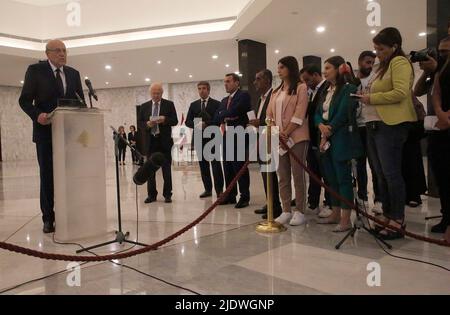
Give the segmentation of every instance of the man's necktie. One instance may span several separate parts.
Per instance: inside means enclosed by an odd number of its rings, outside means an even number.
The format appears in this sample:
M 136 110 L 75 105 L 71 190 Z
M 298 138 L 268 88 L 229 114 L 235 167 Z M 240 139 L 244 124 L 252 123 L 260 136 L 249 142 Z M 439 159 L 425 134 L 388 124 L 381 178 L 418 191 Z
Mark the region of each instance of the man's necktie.
M 152 117 L 156 118 L 157 117 L 159 116 L 159 108 L 160 104 L 158 103 L 154 103 L 153 113 Z M 156 124 L 152 127 L 151 132 L 153 136 L 160 134 L 159 133 L 159 125 Z
M 232 96 L 229 96 L 227 104 L 227 110 L 229 109 L 232 102 Z M 225 134 L 226 129 L 226 125 L 224 122 L 221 126 L 221 130 L 222 134 Z
M 63 98 L 65 94 L 64 89 L 64 87 L 61 75 L 61 71 L 59 68 L 55 70 L 56 74 L 56 79 L 57 83 L 58 93 L 59 98 Z
M 201 109 L 201 110 L 203 113 L 206 109 L 206 101 L 204 100 L 202 100 Z

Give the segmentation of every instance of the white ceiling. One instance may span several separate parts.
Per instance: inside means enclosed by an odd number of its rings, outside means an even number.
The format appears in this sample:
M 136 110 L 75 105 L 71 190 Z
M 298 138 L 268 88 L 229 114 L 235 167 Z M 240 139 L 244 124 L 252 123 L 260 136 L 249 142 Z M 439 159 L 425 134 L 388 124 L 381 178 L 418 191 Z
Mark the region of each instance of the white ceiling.
M 68 2 L 70 2 L 70 0 L 12 0 L 10 1 L 22 3 L 35 6 L 49 6 L 67 3 Z
M 334 48 L 336 52 L 354 63 L 361 50 L 373 49 L 371 29 L 379 30 L 383 27 L 392 26 L 399 27 L 404 37 L 406 51 L 426 47 L 426 38 L 417 36 L 421 32 L 426 31 L 426 0 L 379 0 L 382 8 L 382 27 L 370 28 L 365 21 L 369 13 L 366 10 L 367 0 L 257 0 L 244 8 L 230 30 L 212 33 L 194 34 L 118 44 L 75 48 L 69 50 L 69 64 L 79 69 L 83 76 L 88 76 L 97 88 L 105 88 L 147 85 L 145 78 L 168 83 L 194 81 L 202 79 L 221 79 L 225 72 L 238 71 L 237 38 L 257 40 L 268 44 L 268 67 L 275 71 L 277 59 L 284 55 L 293 55 L 299 58 L 308 54 L 318 55 L 325 58 L 332 55 L 329 49 Z M 44 53 L 2 47 L 0 42 L 0 85 L 19 86 L 27 66 L 39 58 L 45 58 Z M 315 30 L 318 25 L 324 25 L 327 29 L 325 33 L 319 35 Z M 112 65 L 112 71 L 105 70 L 105 64 Z M 215 53 L 220 57 L 216 61 L 211 58 Z M 205 10 L 215 10 L 206 5 Z M 280 54 L 274 54 L 275 49 L 280 50 Z M 162 61 L 161 65 L 156 64 L 158 60 Z M 163 0 L 168 3 L 173 0 Z M 175 67 L 180 72 L 174 72 Z M 130 71 L 133 76 L 127 76 Z M 225 64 L 231 65 L 226 69 Z M 407 15 L 404 8 L 408 8 Z

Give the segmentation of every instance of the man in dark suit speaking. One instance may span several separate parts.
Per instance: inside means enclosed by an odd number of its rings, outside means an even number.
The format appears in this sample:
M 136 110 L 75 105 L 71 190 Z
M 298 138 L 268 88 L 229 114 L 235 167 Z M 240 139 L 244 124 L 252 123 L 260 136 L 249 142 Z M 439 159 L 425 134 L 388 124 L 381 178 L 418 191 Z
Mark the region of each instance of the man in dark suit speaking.
M 195 131 L 192 140 L 198 156 L 202 180 L 205 190 L 200 196 L 200 198 L 207 198 L 212 196 L 213 183 L 211 177 L 211 167 L 213 175 L 215 190 L 218 198 L 222 194 L 224 187 L 224 181 L 221 160 L 215 160 L 209 161 L 203 154 L 203 150 L 205 145 L 215 137 L 213 136 L 208 138 L 203 134 L 203 130 L 213 124 L 213 119 L 221 104 L 220 102 L 211 98 L 210 95 L 211 88 L 209 82 L 198 82 L 197 88 L 199 93 L 200 99 L 192 103 L 190 106 L 186 120 L 186 126 L 192 129 L 198 128 L 202 137 L 201 139 L 202 143 L 195 143 Z M 196 119 L 201 121 L 200 126 L 194 124 Z
M 172 156 L 171 154 L 174 143 L 172 136 L 172 128 L 178 124 L 178 119 L 176 109 L 174 103 L 162 98 L 164 90 L 162 84 L 158 83 L 153 83 L 150 88 L 150 92 L 152 100 L 142 105 L 139 114 L 139 124 L 146 126 L 147 137 L 148 157 L 157 152 L 165 155 L 165 163 L 161 166 L 164 182 L 163 195 L 165 199 L 165 203 L 172 203 L 172 175 L 171 170 Z M 156 188 L 156 183 L 155 174 L 152 174 L 147 184 L 148 192 L 148 197 L 145 201 L 147 204 L 155 202 L 157 199 L 158 192 Z
M 70 99 L 77 100 L 78 96 L 84 99 L 80 75 L 78 71 L 70 67 L 66 66 L 67 58 L 67 52 L 64 43 L 58 40 L 51 40 L 46 46 L 47 61 L 31 65 L 26 72 L 24 83 L 19 103 L 24 112 L 33 120 L 33 142 L 36 143 L 37 155 L 40 171 L 40 204 L 43 217 L 44 227 L 43 229 L 44 233 L 53 233 L 55 229 L 54 224 L 55 219 L 54 208 L 53 165 L 52 140 L 52 135 L 51 122 L 47 115 L 56 109 L 59 99 Z
M 223 139 L 223 156 L 224 160 L 223 165 L 227 188 L 246 162 L 239 159 L 240 154 L 239 150 L 245 150 L 248 157 L 248 141 L 246 141 L 245 147 L 238 147 L 238 141 L 237 140 L 238 134 L 234 133 L 234 147 L 227 147 L 227 133 L 229 133 L 229 128 L 241 127 L 245 129 L 249 122 L 247 113 L 251 111 L 251 98 L 248 93 L 240 89 L 240 77 L 235 73 L 226 75 L 224 82 L 226 91 L 230 95 L 223 99 L 221 106 L 215 116 L 215 123 L 222 125 Z M 235 187 L 229 195 L 228 200 L 225 201 L 226 204 L 235 204 L 235 209 L 241 209 L 249 206 L 250 198 L 250 175 L 247 168 L 246 171 L 239 180 L 239 190 L 241 195 L 240 199 L 236 204 L 237 190 Z M 232 159 L 227 159 L 227 155 L 233 157 Z

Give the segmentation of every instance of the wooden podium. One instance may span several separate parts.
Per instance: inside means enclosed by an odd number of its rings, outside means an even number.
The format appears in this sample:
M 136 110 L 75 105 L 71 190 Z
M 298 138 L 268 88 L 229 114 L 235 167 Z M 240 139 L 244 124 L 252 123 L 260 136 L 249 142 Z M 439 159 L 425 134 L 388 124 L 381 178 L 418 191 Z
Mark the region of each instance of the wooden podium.
M 104 235 L 107 231 L 106 175 L 105 166 L 104 113 L 99 109 L 75 108 L 59 108 L 54 111 L 52 122 L 52 134 L 55 202 L 56 239 L 65 242 Z

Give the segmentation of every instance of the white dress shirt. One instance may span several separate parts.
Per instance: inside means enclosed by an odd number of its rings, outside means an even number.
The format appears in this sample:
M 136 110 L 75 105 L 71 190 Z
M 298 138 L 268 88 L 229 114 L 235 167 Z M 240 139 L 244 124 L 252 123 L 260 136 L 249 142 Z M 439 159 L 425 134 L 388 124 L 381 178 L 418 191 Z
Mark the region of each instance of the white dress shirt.
M 273 89 L 271 87 L 261 98 L 260 105 L 259 103 L 259 108 L 258 112 L 257 119 L 260 119 L 262 115 L 262 111 L 265 103 L 267 99 L 269 94 L 271 93 Z
M 64 67 L 61 67 L 60 70 L 60 74 L 63 84 L 64 90 L 64 94 L 66 94 L 67 90 L 67 86 L 66 79 L 64 71 Z M 52 64 L 52 63 L 50 60 L 48 61 L 52 69 L 53 73 L 56 79 L 56 71 L 58 68 Z
M 313 94 L 312 96 L 312 100 L 314 100 L 319 90 L 326 81 L 327 80 L 322 80 L 316 87 L 312 93 Z

